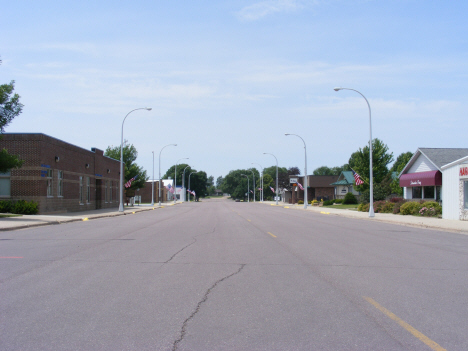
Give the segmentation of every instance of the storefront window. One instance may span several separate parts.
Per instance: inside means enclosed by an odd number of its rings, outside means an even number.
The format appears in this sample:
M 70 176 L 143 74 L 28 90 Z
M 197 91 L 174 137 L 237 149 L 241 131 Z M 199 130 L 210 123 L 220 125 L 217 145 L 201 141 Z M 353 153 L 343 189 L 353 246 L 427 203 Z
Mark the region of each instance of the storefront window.
M 412 198 L 415 199 L 421 199 L 422 197 L 422 187 L 412 187 Z
M 442 200 L 441 195 L 441 186 L 436 186 L 436 199 L 440 202 Z
M 467 209 L 468 209 L 468 181 L 464 181 L 464 208 Z
M 434 197 L 434 186 L 425 186 L 424 189 L 424 198 L 427 199 L 433 199 Z
M 0 196 L 10 196 L 11 189 L 10 172 L 9 170 L 8 172 L 4 173 L 0 173 Z

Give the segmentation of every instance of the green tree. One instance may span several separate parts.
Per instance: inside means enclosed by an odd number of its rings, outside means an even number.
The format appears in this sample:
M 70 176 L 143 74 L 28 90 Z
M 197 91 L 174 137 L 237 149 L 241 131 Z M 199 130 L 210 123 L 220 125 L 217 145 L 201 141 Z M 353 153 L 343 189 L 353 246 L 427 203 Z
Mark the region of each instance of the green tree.
M 263 179 L 264 188 L 263 186 L 264 192 L 264 200 L 270 201 L 274 199 L 275 194 L 271 189 L 270 187 L 275 188 L 275 180 L 268 174 L 264 174 Z
M 349 165 L 347 164 L 342 165 L 344 166 L 339 166 L 333 167 L 331 168 L 326 166 L 322 166 L 318 168 L 313 171 L 313 175 L 340 175 L 342 171 L 350 171 Z
M 393 153 L 388 152 L 388 146 L 383 143 L 380 139 L 376 138 L 372 140 L 373 151 L 373 155 L 372 159 L 373 163 L 373 174 L 374 184 L 380 184 L 387 175 L 389 171 L 388 166 L 393 160 Z M 348 163 L 350 168 L 359 174 L 364 183 L 364 184 L 355 187 L 357 190 L 362 192 L 370 188 L 369 180 L 370 168 L 369 158 L 370 154 L 369 146 L 366 146 L 353 153 L 350 158 Z
M 4 133 L 6 126 L 16 117 L 22 112 L 23 106 L 19 101 L 20 97 L 17 93 L 14 93 L 14 81 L 12 81 L 8 84 L 0 85 L 0 133 Z M 6 173 L 11 169 L 21 167 L 23 163 L 17 156 L 9 154 L 7 149 L 0 150 L 0 173 Z
M 233 199 L 245 199 L 248 197 L 246 195 L 248 186 L 253 192 L 253 183 L 252 170 L 255 175 L 256 189 L 255 189 L 257 199 L 259 193 L 257 189 L 259 184 L 260 176 L 257 170 L 253 168 L 249 169 L 241 169 L 230 171 L 228 175 L 224 178 L 221 189 L 225 193 L 230 194 Z M 246 177 L 241 174 L 248 176 L 249 182 Z
M 391 192 L 398 195 L 402 196 L 403 194 L 403 188 L 401 188 L 399 184 L 399 180 L 398 176 L 409 161 L 412 157 L 414 153 L 407 151 L 409 152 L 402 153 L 398 156 L 391 169 L 390 170 L 391 173 L 395 172 L 396 173 L 396 177 L 392 178 L 390 184 Z
M 222 187 L 222 186 L 224 179 L 222 176 L 219 176 L 216 181 L 216 187 L 217 189 L 221 189 Z
M 127 140 L 124 140 L 123 149 L 123 157 L 122 157 L 124 164 L 124 183 L 136 176 L 137 177 L 132 183 L 130 189 L 136 189 L 143 188 L 146 182 L 149 178 L 147 175 L 146 170 L 136 164 L 135 162 L 139 154 L 133 144 L 129 144 Z M 120 146 L 108 146 L 103 155 L 114 159 L 120 161 Z
M 177 171 L 176 186 L 182 186 L 184 174 L 184 168 L 185 170 L 185 176 L 184 185 L 188 190 L 188 180 L 190 175 L 193 171 L 193 173 L 190 178 L 190 190 L 195 191 L 196 195 L 196 201 L 200 197 L 204 197 L 207 193 L 207 186 L 210 181 L 205 171 L 197 171 L 193 169 L 187 164 L 177 164 Z M 166 172 L 163 177 L 163 179 L 175 179 L 175 173 L 176 165 L 172 165 Z

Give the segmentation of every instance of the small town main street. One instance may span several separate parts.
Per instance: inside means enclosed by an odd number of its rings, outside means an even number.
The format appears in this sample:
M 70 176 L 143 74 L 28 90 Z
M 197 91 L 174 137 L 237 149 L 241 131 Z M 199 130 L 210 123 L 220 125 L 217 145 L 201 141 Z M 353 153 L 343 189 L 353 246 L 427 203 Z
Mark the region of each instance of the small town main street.
M 329 350 L 468 350 L 468 235 L 347 218 L 256 203 L 238 203 L 225 199 L 186 203 L 131 215 L 11 231 L 0 232 L 0 350 Z

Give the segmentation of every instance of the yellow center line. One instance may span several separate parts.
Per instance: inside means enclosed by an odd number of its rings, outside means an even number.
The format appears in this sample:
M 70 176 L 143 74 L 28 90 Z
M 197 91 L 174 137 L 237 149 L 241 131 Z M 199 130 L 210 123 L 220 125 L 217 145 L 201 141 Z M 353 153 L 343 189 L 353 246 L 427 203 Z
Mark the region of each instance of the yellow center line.
M 250 219 L 246 219 L 250 222 L 252 221 Z
M 267 232 L 268 234 L 275 238 L 276 238 L 276 236 L 269 232 Z
M 284 206 L 284 208 L 289 208 L 289 206 Z
M 446 349 L 442 348 L 440 345 L 433 341 L 417 330 L 407 323 L 385 308 L 376 302 L 376 301 L 369 297 L 362 297 L 367 301 L 391 319 L 398 323 L 402 327 L 409 332 L 414 336 L 427 345 L 432 349 L 438 351 L 446 351 Z
M 322 211 L 319 213 L 324 214 L 330 214 L 330 212 L 324 212 Z
M 88 221 L 90 219 L 86 218 L 81 219 L 84 221 Z

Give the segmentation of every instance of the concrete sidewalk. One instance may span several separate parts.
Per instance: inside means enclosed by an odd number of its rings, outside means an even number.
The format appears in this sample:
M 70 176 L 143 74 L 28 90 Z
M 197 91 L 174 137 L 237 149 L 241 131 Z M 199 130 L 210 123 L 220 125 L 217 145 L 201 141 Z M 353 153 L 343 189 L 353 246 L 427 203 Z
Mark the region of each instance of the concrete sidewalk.
M 6 217 L 0 218 L 0 231 L 6 231 L 46 225 L 60 224 L 65 223 L 90 220 L 99 218 L 119 216 L 133 214 L 139 212 L 152 210 L 160 208 L 158 204 L 152 205 L 147 204 L 138 206 L 125 207 L 123 212 L 118 212 L 118 208 L 94 210 L 79 212 L 71 212 L 59 214 L 47 215 L 23 215 L 16 217 Z M 175 205 L 172 203 L 163 203 L 161 207 L 170 206 Z
M 383 222 L 400 225 L 426 228 L 449 231 L 465 234 L 468 234 L 468 221 L 460 221 L 429 217 L 425 217 L 406 215 L 400 215 L 381 213 L 375 213 L 375 217 L 369 219 L 368 212 L 360 212 L 355 210 L 341 209 L 330 207 L 308 206 L 306 210 L 304 209 L 304 205 L 297 205 L 286 204 L 279 202 L 278 205 L 284 208 L 304 211 L 310 211 L 327 215 L 335 215 L 358 219 Z M 262 203 L 264 204 L 276 206 L 274 201 L 266 201 Z

